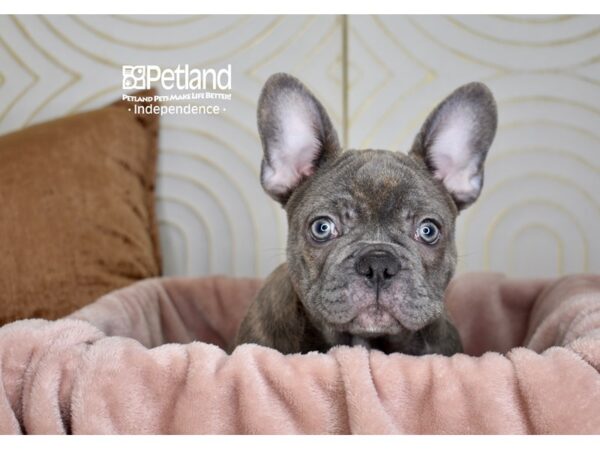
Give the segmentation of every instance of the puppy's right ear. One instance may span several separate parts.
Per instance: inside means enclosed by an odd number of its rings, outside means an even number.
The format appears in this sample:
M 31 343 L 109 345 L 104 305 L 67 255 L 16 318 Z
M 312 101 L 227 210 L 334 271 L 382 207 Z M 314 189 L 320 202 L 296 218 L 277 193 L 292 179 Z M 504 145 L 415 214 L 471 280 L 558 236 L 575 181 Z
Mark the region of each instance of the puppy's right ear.
M 261 183 L 266 192 L 280 203 L 285 204 L 293 191 L 322 164 L 337 157 L 341 151 L 336 132 L 324 108 L 309 90 L 296 78 L 288 74 L 280 73 L 271 76 L 266 82 L 259 99 L 257 115 L 259 132 L 264 152 L 261 170 Z

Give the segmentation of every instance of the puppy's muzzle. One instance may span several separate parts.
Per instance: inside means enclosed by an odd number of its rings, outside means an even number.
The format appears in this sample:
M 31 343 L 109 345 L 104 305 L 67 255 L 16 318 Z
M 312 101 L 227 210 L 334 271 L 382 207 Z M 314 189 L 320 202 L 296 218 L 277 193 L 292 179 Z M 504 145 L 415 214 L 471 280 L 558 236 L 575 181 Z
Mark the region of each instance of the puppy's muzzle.
M 368 284 L 377 289 L 386 287 L 398 273 L 401 269 L 401 265 L 399 260 L 395 254 L 383 248 L 368 246 L 360 251 L 356 258 L 355 267 L 356 273 L 367 281 Z

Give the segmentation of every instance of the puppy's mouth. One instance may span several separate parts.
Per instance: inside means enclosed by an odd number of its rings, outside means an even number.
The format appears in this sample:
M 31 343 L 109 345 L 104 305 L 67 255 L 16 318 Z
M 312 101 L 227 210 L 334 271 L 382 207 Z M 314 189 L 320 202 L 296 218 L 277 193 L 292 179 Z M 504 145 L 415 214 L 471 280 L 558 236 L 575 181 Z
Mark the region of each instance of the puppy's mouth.
M 373 304 L 363 309 L 349 322 L 345 326 L 347 332 L 354 335 L 367 338 L 371 338 L 383 335 L 399 334 L 404 328 L 396 318 L 378 304 Z

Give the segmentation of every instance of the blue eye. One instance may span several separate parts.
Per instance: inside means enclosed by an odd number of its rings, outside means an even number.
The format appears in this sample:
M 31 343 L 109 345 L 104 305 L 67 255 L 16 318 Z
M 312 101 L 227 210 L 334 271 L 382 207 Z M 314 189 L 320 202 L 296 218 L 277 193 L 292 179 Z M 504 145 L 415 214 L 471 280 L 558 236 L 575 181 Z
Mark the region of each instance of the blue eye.
M 433 244 L 437 242 L 439 238 L 440 234 L 439 230 L 436 224 L 429 220 L 425 220 L 420 223 L 417 229 L 415 234 L 415 238 L 420 241 L 424 242 L 428 244 Z
M 313 238 L 318 241 L 322 242 L 337 236 L 338 234 L 334 222 L 330 219 L 326 217 L 320 217 L 313 221 L 310 227 L 310 230 Z

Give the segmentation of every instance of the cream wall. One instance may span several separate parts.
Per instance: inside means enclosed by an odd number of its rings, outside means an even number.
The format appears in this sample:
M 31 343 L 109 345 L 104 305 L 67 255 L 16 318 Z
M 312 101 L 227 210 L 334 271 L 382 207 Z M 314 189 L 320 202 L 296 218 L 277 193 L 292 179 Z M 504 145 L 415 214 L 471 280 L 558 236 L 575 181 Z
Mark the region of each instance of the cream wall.
M 441 98 L 462 83 L 473 80 L 485 81 L 497 96 L 500 118 L 499 130 L 488 163 L 484 190 L 480 201 L 460 217 L 458 237 L 461 270 L 498 270 L 514 275 L 547 275 L 585 271 L 600 271 L 600 131 L 600 18 L 596 16 L 451 16 L 318 16 L 204 16 L 0 16 L 0 134 L 65 114 L 100 106 L 120 97 L 122 64 L 156 64 L 168 67 L 186 63 L 198 67 L 233 65 L 233 99 L 227 106 L 227 113 L 216 117 L 164 116 L 160 147 L 158 205 L 166 273 L 192 275 L 215 273 L 264 276 L 285 257 L 285 218 L 279 207 L 262 192 L 258 180 L 261 151 L 255 126 L 255 105 L 262 83 L 272 72 L 288 71 L 302 79 L 325 104 L 347 146 L 406 150 L 426 114 Z

